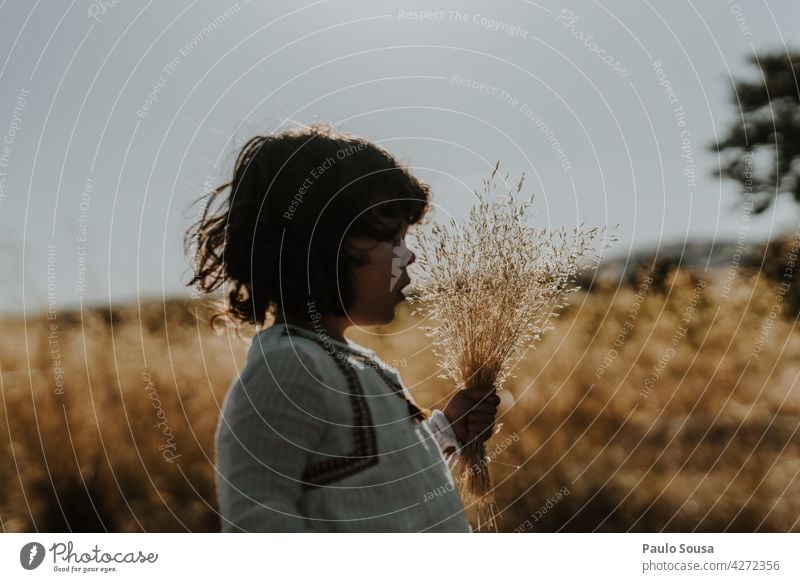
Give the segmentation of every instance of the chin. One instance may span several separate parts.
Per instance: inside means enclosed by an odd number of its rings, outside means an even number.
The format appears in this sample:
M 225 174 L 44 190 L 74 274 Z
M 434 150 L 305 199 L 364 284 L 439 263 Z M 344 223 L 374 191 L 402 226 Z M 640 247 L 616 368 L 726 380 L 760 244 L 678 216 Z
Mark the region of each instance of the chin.
M 389 308 L 382 319 L 381 324 L 384 325 L 390 323 L 395 319 L 396 315 L 396 310 L 399 303 L 395 303 L 389 307 Z
M 379 324 L 381 325 L 385 325 L 391 323 L 395 318 L 394 307 L 391 312 L 385 316 Z
M 374 314 L 373 316 L 361 318 L 358 320 L 351 320 L 356 325 L 369 327 L 367 326 L 385 325 L 392 322 L 396 316 L 394 312 L 396 304 L 388 308 L 390 309 L 380 314 Z

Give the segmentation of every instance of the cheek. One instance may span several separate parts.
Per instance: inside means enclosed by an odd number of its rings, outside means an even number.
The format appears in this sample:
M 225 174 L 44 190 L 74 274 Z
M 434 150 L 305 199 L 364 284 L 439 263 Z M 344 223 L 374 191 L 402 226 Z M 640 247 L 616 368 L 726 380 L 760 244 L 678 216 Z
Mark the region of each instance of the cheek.
M 370 253 L 369 264 L 357 270 L 356 275 L 356 280 L 359 294 L 366 299 L 377 299 L 389 295 L 391 291 L 390 287 L 392 278 L 392 250 L 390 246 L 381 244 Z

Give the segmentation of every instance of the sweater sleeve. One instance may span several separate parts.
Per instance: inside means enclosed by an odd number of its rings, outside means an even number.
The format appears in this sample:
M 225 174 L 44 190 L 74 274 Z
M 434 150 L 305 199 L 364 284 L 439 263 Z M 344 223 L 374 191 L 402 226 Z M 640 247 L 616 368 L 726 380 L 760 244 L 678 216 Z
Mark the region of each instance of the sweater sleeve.
M 461 445 L 456 436 L 455 432 L 446 416 L 441 410 L 435 409 L 432 412 L 430 417 L 422 422 L 427 424 L 433 434 L 436 441 L 443 454 L 448 466 L 452 467 L 458 459 L 460 453 Z
M 311 455 L 322 440 L 326 426 L 323 413 L 326 388 L 312 359 L 299 351 L 298 346 L 280 348 L 265 355 L 256 344 L 239 378 L 234 382 L 226 396 L 216 434 L 217 474 L 222 531 L 277 532 L 296 532 L 310 530 L 310 524 L 297 506 L 304 488 L 301 477 Z
M 433 409 L 429 418 L 422 421 L 431 431 L 437 444 L 441 451 L 448 467 L 452 468 L 458 460 L 462 446 L 456 437 L 455 432 L 445 414 L 440 409 Z M 381 365 L 384 370 L 394 377 L 395 381 L 402 387 L 405 397 L 413 401 L 412 395 L 403 382 L 397 369 L 387 365 L 381 361 Z

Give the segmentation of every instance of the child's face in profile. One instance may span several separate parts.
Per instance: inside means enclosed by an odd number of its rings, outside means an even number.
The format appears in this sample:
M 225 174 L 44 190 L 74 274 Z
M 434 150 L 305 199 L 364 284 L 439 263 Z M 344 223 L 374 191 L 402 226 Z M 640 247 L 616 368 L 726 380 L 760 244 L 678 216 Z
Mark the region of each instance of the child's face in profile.
M 355 284 L 354 302 L 347 315 L 355 325 L 378 325 L 388 323 L 393 320 L 395 307 L 405 298 L 400 291 L 411 282 L 405 268 L 417 258 L 405 245 L 405 238 L 409 225 L 404 225 L 395 241 L 377 241 L 372 239 L 357 237 L 352 238 L 353 245 L 367 253 L 369 260 L 368 264 L 354 270 Z

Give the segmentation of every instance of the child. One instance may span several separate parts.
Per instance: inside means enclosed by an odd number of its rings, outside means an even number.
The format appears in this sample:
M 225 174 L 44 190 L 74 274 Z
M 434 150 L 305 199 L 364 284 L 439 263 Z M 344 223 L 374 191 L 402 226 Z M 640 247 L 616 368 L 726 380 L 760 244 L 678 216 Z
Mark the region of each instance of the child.
M 187 233 L 187 241 L 197 245 L 193 283 L 206 293 L 226 284 L 228 306 L 215 316 L 260 327 L 252 341 L 243 370 L 225 395 L 215 436 L 217 490 L 223 531 L 401 531 L 470 532 L 447 462 L 452 465 L 469 434 L 484 440 L 491 435 L 499 398 L 492 390 L 458 390 L 443 410 L 420 410 L 396 371 L 367 349 L 345 338 L 347 327 L 389 324 L 410 280 L 405 267 L 416 259 L 403 243 L 408 227 L 422 221 L 429 208 L 429 190 L 384 149 L 368 141 L 318 124 L 307 128 L 251 138 L 239 153 L 231 181 L 210 192 L 202 219 Z M 228 188 L 230 192 L 216 211 L 211 207 Z

